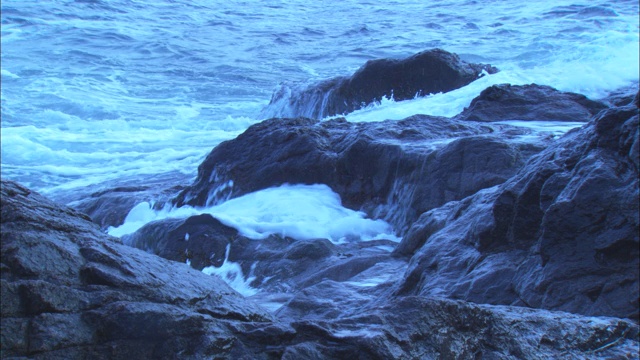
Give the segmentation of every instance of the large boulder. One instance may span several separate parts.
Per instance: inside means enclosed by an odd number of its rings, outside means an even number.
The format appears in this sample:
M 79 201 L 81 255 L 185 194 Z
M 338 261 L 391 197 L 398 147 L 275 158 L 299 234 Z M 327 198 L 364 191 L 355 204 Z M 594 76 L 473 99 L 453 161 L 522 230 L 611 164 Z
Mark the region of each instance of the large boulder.
M 511 141 L 529 133 L 526 129 L 496 124 L 483 124 L 421 115 L 417 115 L 403 120 L 372 123 L 350 123 L 341 118 L 322 122 L 308 118 L 286 119 L 270 119 L 253 126 L 235 139 L 222 143 L 210 153 L 199 167 L 196 181 L 175 198 L 175 205 L 205 206 L 214 204 L 220 200 L 287 183 L 315 184 L 323 182 L 339 194 L 345 207 L 365 210 L 369 215 L 384 218 L 401 231 L 423 212 L 453 200 L 459 200 L 480 190 L 501 183 L 513 175 L 530 155 L 541 150 L 551 139 L 535 139 L 530 142 Z
M 462 60 L 456 55 L 440 49 L 435 49 L 422 52 L 402 60 L 382 59 L 369 61 L 350 77 L 341 77 L 330 79 L 304 89 L 292 89 L 286 84 L 273 95 L 270 103 L 263 111 L 263 117 L 299 117 L 322 118 L 329 116 L 348 113 L 385 98 L 391 98 L 397 101 L 410 99 L 432 93 L 446 92 L 465 86 L 485 74 L 496 73 L 497 69 L 489 65 L 469 63 Z
M 470 197 L 424 213 L 413 226 L 394 253 L 401 256 L 412 256 L 405 280 L 396 290 L 397 294 L 434 294 L 481 303 L 508 304 L 566 311 L 589 315 L 604 315 L 638 319 L 639 284 L 638 133 L 638 108 L 634 105 L 602 111 L 598 117 L 580 129 L 572 131 L 529 161 L 516 176 L 499 186 L 483 190 Z
M 569 92 L 563 92 L 548 86 L 534 84 L 520 85 L 501 84 L 492 86 L 482 91 L 480 95 L 473 99 L 471 103 L 457 118 L 465 120 L 483 121 L 485 122 L 507 120 L 526 120 L 543 121 L 547 120 L 564 121 L 575 121 L 582 122 L 587 120 L 608 106 L 603 103 L 589 99 L 583 95 Z

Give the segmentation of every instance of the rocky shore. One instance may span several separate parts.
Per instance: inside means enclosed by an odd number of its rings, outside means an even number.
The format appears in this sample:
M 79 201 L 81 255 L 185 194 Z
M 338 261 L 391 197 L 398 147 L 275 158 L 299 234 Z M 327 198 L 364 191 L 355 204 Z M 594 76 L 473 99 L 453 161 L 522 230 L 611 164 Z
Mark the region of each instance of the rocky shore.
M 485 90 L 460 114 L 451 118 L 417 115 L 398 121 L 351 123 L 341 118 L 322 121 L 310 117 L 342 113 L 392 94 L 399 100 L 434 91 L 449 91 L 496 69 L 488 65 L 465 63 L 454 55 L 436 49 L 407 59 L 369 62 L 352 77 L 335 79 L 287 95 L 289 117 L 272 118 L 250 127 L 243 134 L 214 148 L 200 166 L 194 183 L 164 181 L 118 186 L 74 199 L 74 209 L 54 202 L 14 182 L 2 180 L 1 259 L 1 357 L 46 359 L 203 358 L 261 359 L 342 358 L 383 359 L 528 359 L 637 358 L 640 343 L 639 312 L 639 93 L 598 101 L 540 85 L 496 85 Z M 335 243 L 326 239 L 298 239 L 277 235 L 254 241 L 208 214 L 154 221 L 119 239 L 105 234 L 106 227 L 120 225 L 136 202 L 153 198 L 160 204 L 201 207 L 287 183 L 327 185 L 340 196 L 343 205 L 389 222 L 403 240 L 384 239 Z M 218 277 L 204 274 L 201 269 L 222 267 L 227 261 L 236 264 L 258 293 L 244 298 Z M 560 137 L 509 120 L 584 123 Z M 416 77 L 416 67 L 431 69 Z M 378 79 L 395 79 L 385 85 Z

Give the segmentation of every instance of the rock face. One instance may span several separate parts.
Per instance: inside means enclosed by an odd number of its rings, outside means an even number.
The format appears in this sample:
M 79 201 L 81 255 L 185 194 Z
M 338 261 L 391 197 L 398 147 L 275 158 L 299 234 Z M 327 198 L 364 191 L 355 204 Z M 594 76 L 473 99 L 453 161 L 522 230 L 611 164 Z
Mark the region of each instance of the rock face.
M 530 156 L 548 145 L 551 139 L 523 140 L 528 130 L 483 121 L 513 119 L 562 120 L 587 121 L 592 114 L 604 108 L 603 104 L 589 100 L 580 95 L 561 92 L 545 86 L 501 86 L 488 88 L 461 114 L 453 119 L 421 115 L 416 115 L 400 121 L 387 121 L 372 123 L 350 123 L 342 119 L 320 121 L 306 118 L 284 119 L 271 119 L 252 126 L 235 139 L 222 143 L 211 152 L 199 167 L 197 180 L 178 195 L 173 202 L 179 206 L 186 204 L 196 206 L 210 205 L 225 199 L 285 183 L 326 184 L 339 194 L 345 206 L 364 210 L 371 216 L 384 218 L 402 232 L 422 213 L 454 200 L 459 200 L 482 189 L 502 183 L 514 174 Z M 483 122 L 468 121 L 477 117 L 481 112 Z M 529 110 L 533 115 L 522 115 Z
M 474 64 L 463 61 L 456 55 L 440 49 L 434 49 L 422 52 L 402 60 L 382 59 L 369 61 L 350 77 L 340 77 L 325 81 L 302 90 L 293 90 L 285 86 L 274 94 L 269 105 L 263 111 L 263 117 L 306 117 L 319 119 L 328 116 L 348 113 L 380 100 L 385 97 L 392 98 L 397 101 L 410 99 L 431 93 L 446 92 L 465 86 L 486 73 L 491 74 L 498 70 L 490 65 Z
M 314 314 L 313 320 L 302 320 L 290 324 L 300 333 L 319 338 L 287 347 L 282 358 L 289 359 L 310 358 L 430 359 L 493 359 L 616 358 L 632 358 L 637 352 L 637 326 L 631 322 L 620 320 L 591 318 L 591 324 L 583 317 L 565 313 L 557 313 L 514 307 L 479 305 L 439 298 L 408 296 L 386 304 L 360 307 L 353 314 L 331 321 L 334 311 L 319 317 L 314 306 L 303 310 Z M 326 291 L 329 284 L 323 283 L 317 286 Z M 606 321 L 608 328 L 598 325 L 598 321 Z M 343 308 L 341 303 L 333 309 Z
M 533 84 L 520 86 L 518 85 L 502 84 L 492 86 L 482 91 L 478 97 L 474 98 L 469 107 L 456 117 L 461 119 L 487 122 L 505 120 L 529 120 L 542 121 L 546 120 L 567 121 L 585 121 L 607 107 L 605 104 L 588 99 L 583 95 L 559 91 L 551 87 Z
M 395 251 L 397 255 L 412 256 L 406 278 L 397 290 L 398 294 L 435 294 L 481 303 L 518 305 L 567 311 L 579 314 L 617 316 L 638 320 L 639 283 L 638 162 L 638 108 L 634 105 L 606 110 L 582 129 L 572 131 L 529 161 L 518 174 L 502 185 L 482 191 L 468 198 L 425 213 L 421 216 Z
M 215 277 L 207 276 L 182 264 L 171 262 L 120 244 L 118 240 L 103 234 L 86 216 L 68 208 L 59 206 L 15 183 L 2 181 L 1 266 L 1 297 L 0 355 L 4 358 L 63 359 L 200 358 L 258 359 L 341 358 L 403 359 L 418 358 L 583 358 L 588 357 L 631 358 L 638 347 L 639 327 L 623 319 L 585 317 L 564 313 L 502 306 L 474 305 L 461 301 L 419 296 L 389 297 L 389 291 L 397 279 L 392 277 L 374 287 L 346 281 L 358 278 L 336 270 L 333 277 L 321 277 L 293 296 L 275 315 L 270 315 L 236 293 Z M 324 246 L 319 241 L 285 246 L 285 259 L 295 260 L 315 254 Z M 328 247 L 324 254 L 330 256 L 334 251 Z M 403 275 L 398 270 L 389 274 Z
M 200 357 L 228 354 L 233 343 L 233 331 L 226 322 L 271 323 L 272 317 L 259 307 L 247 301 L 218 278 L 207 276 L 185 265 L 168 261 L 122 244 L 117 239 L 104 234 L 86 216 L 71 209 L 59 206 L 15 183 L 2 181 L 1 266 L 2 309 L 1 340 L 2 357 L 21 356 L 52 359 L 107 358 L 165 358 L 173 356 Z
M 326 184 L 339 194 L 344 205 L 351 208 L 362 208 L 371 215 L 385 218 L 399 229 L 403 229 L 425 211 L 442 205 L 448 201 L 461 199 L 481 189 L 501 183 L 513 175 L 530 155 L 542 149 L 547 140 L 540 139 L 530 143 L 511 140 L 528 133 L 526 129 L 494 124 L 481 124 L 438 117 L 417 115 L 400 121 L 387 121 L 375 123 L 350 123 L 341 118 L 322 122 L 305 118 L 268 120 L 253 126 L 235 139 L 222 143 L 213 150 L 199 167 L 196 182 L 184 190 L 174 201 L 179 206 L 186 204 L 197 206 L 211 205 L 221 198 L 233 197 L 285 183 Z
M 239 239 L 238 231 L 224 225 L 218 220 L 207 214 L 203 214 L 185 219 L 177 219 L 173 218 L 149 223 L 137 232 L 122 237 L 123 243 L 146 251 L 162 257 L 168 259 L 184 263 L 189 261 L 192 267 L 200 270 L 207 266 L 221 266 L 225 259 L 226 246 Z

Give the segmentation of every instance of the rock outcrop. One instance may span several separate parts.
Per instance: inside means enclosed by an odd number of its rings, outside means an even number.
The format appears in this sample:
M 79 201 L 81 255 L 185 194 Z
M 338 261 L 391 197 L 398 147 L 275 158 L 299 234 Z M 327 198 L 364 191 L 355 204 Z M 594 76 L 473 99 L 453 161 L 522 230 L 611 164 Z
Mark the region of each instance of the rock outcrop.
M 263 110 L 262 117 L 306 117 L 319 119 L 329 116 L 348 113 L 385 98 L 391 98 L 397 101 L 411 99 L 417 96 L 423 96 L 431 93 L 446 92 L 465 86 L 485 74 L 496 73 L 497 69 L 489 65 L 468 63 L 462 60 L 456 55 L 440 49 L 434 49 L 422 52 L 402 60 L 382 59 L 369 61 L 350 77 L 341 77 L 330 79 L 304 89 L 293 89 L 286 84 L 273 94 L 270 104 Z
M 228 323 L 271 323 L 272 317 L 261 308 L 246 300 L 220 279 L 206 275 L 183 264 L 175 263 L 124 245 L 117 239 L 102 233 L 88 217 L 69 208 L 60 206 L 15 183 L 2 181 L 1 196 L 1 282 L 2 295 L 1 344 L 2 358 L 25 356 L 50 359 L 111 358 L 134 358 L 203 357 L 228 354 L 234 342 L 233 329 Z
M 1 264 L 1 297 L 0 355 L 4 358 L 58 359 L 205 358 L 297 359 L 302 358 L 505 358 L 583 358 L 587 357 L 630 358 L 638 348 L 638 325 L 624 319 L 584 317 L 566 313 L 504 306 L 474 305 L 461 301 L 421 296 L 387 297 L 396 279 L 392 278 L 375 286 L 345 281 L 347 276 L 313 282 L 295 295 L 273 316 L 240 296 L 215 277 L 207 276 L 182 264 L 168 261 L 122 244 L 116 239 L 103 234 L 86 216 L 66 207 L 59 206 L 15 183 L 2 181 Z M 316 245 L 288 248 L 285 258 L 293 260 L 315 253 Z
M 287 183 L 315 184 L 323 182 L 339 194 L 345 207 L 365 210 L 370 215 L 384 218 L 399 229 L 403 229 L 425 211 L 440 206 L 449 201 L 462 199 L 484 188 L 500 184 L 513 175 L 530 155 L 540 151 L 550 139 L 540 138 L 531 142 L 510 141 L 530 133 L 527 129 L 495 124 L 483 124 L 421 115 L 417 115 L 400 121 L 387 121 L 375 123 L 350 123 L 341 118 L 322 122 L 305 118 L 268 120 L 253 126 L 235 139 L 222 143 L 213 150 L 199 167 L 197 180 L 175 199 L 175 205 L 204 206 L 214 204 L 220 200 Z
M 534 84 L 526 85 L 518 85 L 502 84 L 492 86 L 482 91 L 480 95 L 472 100 L 471 104 L 460 114 L 456 118 L 461 119 L 487 122 L 505 120 L 526 120 L 543 121 L 547 120 L 564 121 L 576 121 L 581 122 L 589 119 L 600 111 L 609 107 L 601 102 L 591 100 L 580 94 L 559 91 L 551 87 Z
M 529 161 L 518 174 L 502 185 L 481 191 L 466 199 L 424 213 L 395 250 L 395 254 L 412 256 L 406 278 L 397 290 L 398 294 L 434 294 L 481 303 L 507 304 L 568 311 L 574 313 L 623 317 L 638 320 L 639 283 L 638 156 L 638 108 L 632 105 L 602 111 L 597 118 L 580 129 L 572 131 Z
M 352 111 L 388 96 L 397 100 L 460 87 L 495 69 L 487 65 L 469 64 L 442 50 L 431 50 L 403 60 L 371 60 L 353 76 L 333 79 L 296 93 L 276 93 L 268 110 L 295 118 L 267 120 L 215 148 L 198 168 L 198 177 L 190 187 L 179 186 L 181 175 L 170 174 L 138 187 L 130 180 L 77 194 L 59 195 L 77 209 L 61 206 L 16 183 L 1 181 L 0 262 L 0 357 L 44 359 L 221 358 L 238 359 L 362 358 L 366 359 L 463 358 L 487 359 L 634 358 L 640 344 L 640 321 L 639 113 L 640 92 L 631 105 L 629 93 L 611 94 L 605 104 L 539 85 L 489 87 L 455 118 L 416 115 L 403 120 L 352 124 L 341 118 L 325 121 L 310 119 Z M 343 205 L 389 221 L 403 238 L 399 244 L 386 240 L 332 242 L 324 238 L 295 239 L 278 234 L 254 241 L 208 214 L 153 221 L 119 240 L 102 232 L 107 227 L 121 224 L 129 210 L 140 201 L 170 202 L 176 206 L 204 206 L 285 183 L 327 185 L 341 196 Z M 556 140 L 554 135 L 496 122 L 503 120 L 538 120 L 587 121 L 596 113 L 595 119 Z M 229 286 L 239 283 L 250 291 L 245 298 Z

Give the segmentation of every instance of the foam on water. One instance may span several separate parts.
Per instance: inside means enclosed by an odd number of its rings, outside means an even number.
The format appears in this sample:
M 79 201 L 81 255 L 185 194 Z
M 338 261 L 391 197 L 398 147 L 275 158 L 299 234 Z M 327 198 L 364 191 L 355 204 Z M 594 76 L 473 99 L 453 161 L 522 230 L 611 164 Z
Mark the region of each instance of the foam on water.
M 186 174 L 192 174 L 207 153 L 214 146 L 237 135 L 256 120 L 243 117 L 237 118 L 227 117 L 214 126 L 205 124 L 196 132 L 179 122 L 174 126 L 162 128 L 150 121 L 133 122 L 120 119 L 94 122 L 53 110 L 45 110 L 42 115 L 42 122 L 49 121 L 50 125 L 45 127 L 30 125 L 2 128 L 2 174 L 34 187 L 45 187 L 45 193 L 89 185 L 133 175 L 162 173 L 175 171 Z M 30 174 L 42 174 L 35 178 Z M 183 108 L 182 112 L 190 111 Z
M 204 208 L 183 207 L 154 210 L 151 203 L 142 203 L 133 208 L 127 216 L 122 226 L 109 228 L 109 235 L 120 236 L 132 233 L 151 221 L 174 217 L 185 217 L 207 213 L 218 219 L 225 225 L 236 228 L 241 234 L 252 239 L 263 239 L 272 234 L 290 237 L 299 240 L 325 238 L 337 243 L 348 241 L 364 241 L 378 239 L 400 240 L 394 233 L 389 224 L 381 220 L 367 219 L 364 213 L 345 208 L 341 204 L 340 197 L 325 185 L 286 185 L 262 190 L 229 200 L 221 204 Z

